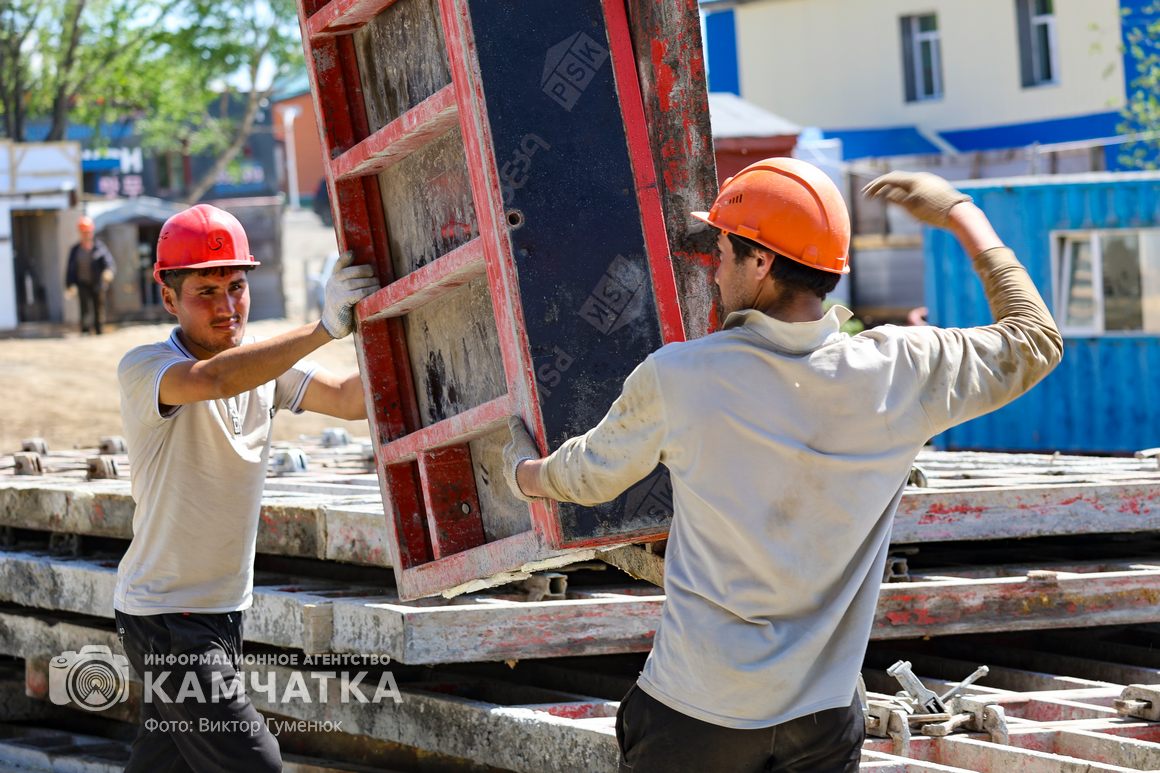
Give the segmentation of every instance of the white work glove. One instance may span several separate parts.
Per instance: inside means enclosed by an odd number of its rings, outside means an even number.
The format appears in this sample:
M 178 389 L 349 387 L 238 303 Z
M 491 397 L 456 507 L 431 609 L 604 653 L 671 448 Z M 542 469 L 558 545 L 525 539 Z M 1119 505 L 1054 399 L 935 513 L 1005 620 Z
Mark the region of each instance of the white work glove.
M 956 204 L 972 201 L 971 197 L 957 190 L 941 177 L 927 172 L 916 173 L 896 171 L 882 175 L 863 188 L 863 194 L 869 198 L 884 197 L 888 200 L 903 207 L 915 218 L 936 227 L 945 228 L 949 226 L 949 212 Z
M 381 288 L 375 274 L 374 267 L 368 264 L 358 265 L 351 265 L 354 257 L 353 252 L 345 251 L 336 262 L 332 273 L 325 286 L 325 304 L 321 321 L 328 334 L 335 339 L 341 339 L 351 334 L 355 329 L 354 308 L 357 303 Z
M 533 439 L 519 416 L 512 416 L 507 420 L 512 439 L 503 448 L 504 476 L 514 495 L 524 501 L 530 502 L 534 499 L 526 495 L 519 486 L 516 476 L 516 469 L 520 463 L 525 461 L 539 459 L 540 455 Z

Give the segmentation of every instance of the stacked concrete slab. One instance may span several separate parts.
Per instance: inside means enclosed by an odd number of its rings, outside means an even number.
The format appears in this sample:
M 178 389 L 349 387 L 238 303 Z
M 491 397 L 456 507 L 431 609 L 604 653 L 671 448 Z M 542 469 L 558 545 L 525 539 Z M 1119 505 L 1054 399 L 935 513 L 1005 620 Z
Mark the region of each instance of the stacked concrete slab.
M 658 588 L 631 579 L 601 562 L 593 549 L 559 554 L 552 574 L 518 572 L 507 585 L 454 597 L 401 602 L 393 589 L 378 485 L 357 444 L 330 446 L 313 439 L 302 442 L 309 469 L 270 476 L 263 501 L 254 607 L 247 615 L 246 638 L 254 651 L 310 655 L 376 655 L 389 660 L 403 701 L 389 705 L 329 704 L 320 700 L 258 703 L 272 714 L 340 723 L 345 736 L 440 754 L 461 764 L 520 770 L 612 770 L 616 761 L 613 727 L 617 697 L 629 686 L 655 631 L 663 598 Z M 1156 460 L 929 453 L 923 455 L 900 509 L 888 579 L 881 595 L 871 655 L 930 637 L 950 647 L 963 634 L 1092 628 L 1095 636 L 1116 625 L 1141 630 L 1160 621 L 1160 562 L 1149 562 L 1149 541 L 1160 520 Z M 117 560 L 132 532 L 127 458 L 113 454 L 108 464 L 89 464 L 97 449 L 54 454 L 48 448 L 31 467 L 25 450 L 20 476 L 15 463 L 0 471 L 0 654 L 22 660 L 26 693 L 45 698 L 47 659 L 90 643 L 118 647 L 111 626 L 111 600 Z M 1065 728 L 1032 717 L 1034 731 L 1013 728 L 1011 736 L 1030 739 L 1024 752 L 1014 740 L 1005 754 L 1058 754 L 1049 749 L 1099 748 L 1123 743 L 1152 760 L 1151 723 L 1117 719 L 1111 702 L 1127 682 L 1160 683 L 1160 659 L 1151 666 L 1111 663 L 1098 681 L 1068 673 L 1082 662 L 1052 660 L 1055 677 L 1035 676 L 1033 663 L 1011 666 L 988 689 L 1020 694 L 1071 689 L 1068 676 L 1099 682 L 1097 692 L 1073 696 L 1103 708 Z M 969 770 L 986 756 L 968 736 L 915 740 L 905 764 L 878 742 L 868 742 L 864 763 L 870 770 Z M 1079 534 L 1104 546 L 1098 559 L 1082 559 L 1067 538 Z M 89 480 L 91 473 L 116 469 L 117 478 Z M 1039 538 L 1031 551 L 1013 538 Z M 350 760 L 332 741 L 326 753 Z M 943 662 L 928 654 L 932 677 Z M 1093 752 L 1090 760 L 1111 760 L 1110 752 Z M 868 675 L 886 666 L 868 661 Z M 990 662 L 986 648 L 975 659 Z

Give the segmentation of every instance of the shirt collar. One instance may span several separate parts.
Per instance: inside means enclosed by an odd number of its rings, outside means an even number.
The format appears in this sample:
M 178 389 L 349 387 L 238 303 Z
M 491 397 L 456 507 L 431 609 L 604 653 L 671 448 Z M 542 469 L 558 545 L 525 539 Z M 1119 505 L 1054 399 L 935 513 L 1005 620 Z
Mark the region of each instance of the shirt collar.
M 790 352 L 805 352 L 812 351 L 820 347 L 832 336 L 839 333 L 842 325 L 852 317 L 852 311 L 835 303 L 822 318 L 813 321 L 792 323 L 776 319 L 760 311 L 752 309 L 734 312 L 728 315 L 722 329 L 743 327 L 758 334 L 780 349 Z
M 177 326 L 172 329 L 169 341 L 170 345 L 181 354 L 191 359 L 197 359 L 186 347 L 179 336 L 180 326 Z

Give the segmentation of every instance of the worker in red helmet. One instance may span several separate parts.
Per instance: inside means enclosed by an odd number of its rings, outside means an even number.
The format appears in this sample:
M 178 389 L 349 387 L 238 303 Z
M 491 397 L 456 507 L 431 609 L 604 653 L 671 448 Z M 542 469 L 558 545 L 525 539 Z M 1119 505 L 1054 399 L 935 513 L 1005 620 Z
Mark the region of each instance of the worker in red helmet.
M 313 411 L 348 420 L 367 418 L 360 375 L 337 377 L 303 359 L 324 344 L 354 332 L 354 305 L 379 288 L 372 265 L 353 265 L 349 252 L 339 262 L 326 286 L 322 320 L 262 341 L 245 337 L 251 297 L 247 274 L 258 266 L 239 220 L 224 210 L 203 203 L 174 215 L 161 228 L 154 271 L 165 307 L 179 323 L 167 340 L 132 349 L 118 367 L 123 425 L 129 451 L 134 509 L 132 541 L 119 566 L 113 603 L 118 631 L 130 663 L 146 684 L 140 729 L 126 770 L 133 772 L 170 770 L 262 772 L 282 770 L 278 743 L 240 686 L 237 665 L 242 652 L 242 615 L 251 604 L 259 511 L 270 448 L 272 419 L 277 410 Z
M 830 773 L 858 770 L 865 723 L 856 698 L 856 683 L 870 633 L 894 516 L 915 456 L 931 436 L 1016 399 L 1046 375 L 1062 358 L 1061 335 L 1026 272 L 970 199 L 935 175 L 894 172 L 871 183 L 865 193 L 893 201 L 930 226 L 950 229 L 974 264 L 995 317 L 993 325 L 966 329 L 885 326 L 850 336 L 840 330 L 851 311 L 822 303 L 849 268 L 850 217 L 838 189 L 819 169 L 799 160 L 780 158 L 756 162 L 725 183 L 710 210 L 693 215 L 716 228 L 720 261 L 715 278 L 726 317 L 722 330 L 697 340 L 665 346 L 635 369 L 604 419 L 585 435 L 570 439 L 544 460 L 518 416 L 511 420 L 512 441 L 504 450 L 507 481 L 517 495 L 591 504 L 612 500 L 663 463 L 672 479 L 674 510 L 665 556 L 665 604 L 651 652 L 638 681 L 621 702 L 616 725 L 623 771 L 764 771 Z
M 71 247 L 67 258 L 65 284 L 67 297 L 78 296 L 80 305 L 80 325 L 82 334 L 92 333 L 102 335 L 105 310 L 105 296 L 113 281 L 115 270 L 115 259 L 104 242 L 95 238 L 95 224 L 90 216 L 81 216 L 77 224 L 78 242 Z

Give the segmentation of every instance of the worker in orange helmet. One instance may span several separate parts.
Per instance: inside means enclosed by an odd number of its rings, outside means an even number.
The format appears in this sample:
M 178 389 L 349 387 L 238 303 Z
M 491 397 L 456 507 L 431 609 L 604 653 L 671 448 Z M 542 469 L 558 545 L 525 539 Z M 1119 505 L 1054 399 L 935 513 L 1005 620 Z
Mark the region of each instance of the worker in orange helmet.
M 636 367 L 603 421 L 543 459 L 518 416 L 511 420 L 512 441 L 505 449 L 505 474 L 516 495 L 592 504 L 612 500 L 663 463 L 671 474 L 675 511 L 666 548 L 663 615 L 642 674 L 621 703 L 616 723 L 623 771 L 767 771 L 823 773 L 858 770 L 865 723 L 856 698 L 856 683 L 870 633 L 894 516 L 914 458 L 931 436 L 1012 401 L 1040 380 L 1061 360 L 1063 339 L 1026 272 L 970 199 L 935 175 L 894 172 L 869 184 L 866 195 L 887 198 L 930 226 L 950 229 L 972 261 L 994 313 L 994 324 L 966 329 L 885 326 L 851 336 L 840 331 L 851 312 L 822 302 L 849 269 L 850 218 L 838 189 L 822 171 L 800 160 L 777 158 L 757 162 L 726 181 L 710 210 L 693 215 L 717 229 L 720 260 L 715 279 L 726 315 L 722 330 L 697 340 L 665 346 Z
M 167 770 L 266 772 L 282 770 L 278 743 L 242 689 L 237 666 L 242 653 L 242 615 L 251 606 L 259 513 L 276 410 L 312 411 L 349 420 L 366 419 L 364 392 L 358 372 L 339 378 L 303 359 L 321 346 L 355 331 L 354 305 L 379 288 L 372 265 L 353 265 L 350 252 L 341 257 L 326 285 L 322 319 L 263 341 L 245 337 L 251 297 L 247 274 L 257 267 L 243 227 L 232 214 L 209 205 L 197 205 L 171 217 L 161 229 L 154 271 L 165 307 L 179 323 L 167 340 L 134 348 L 123 357 L 118 367 L 123 425 L 128 447 L 135 509 L 132 541 L 119 565 L 113 603 L 118 631 L 130 664 L 147 685 L 142 706 L 143 722 L 126 769 L 132 773 Z
M 77 224 L 79 241 L 71 247 L 67 258 L 65 284 L 67 296 L 79 296 L 81 333 L 85 334 L 91 331 L 97 335 L 102 335 L 105 312 L 105 296 L 113 281 L 115 270 L 115 259 L 103 241 L 95 239 L 95 223 L 90 216 L 81 216 Z

